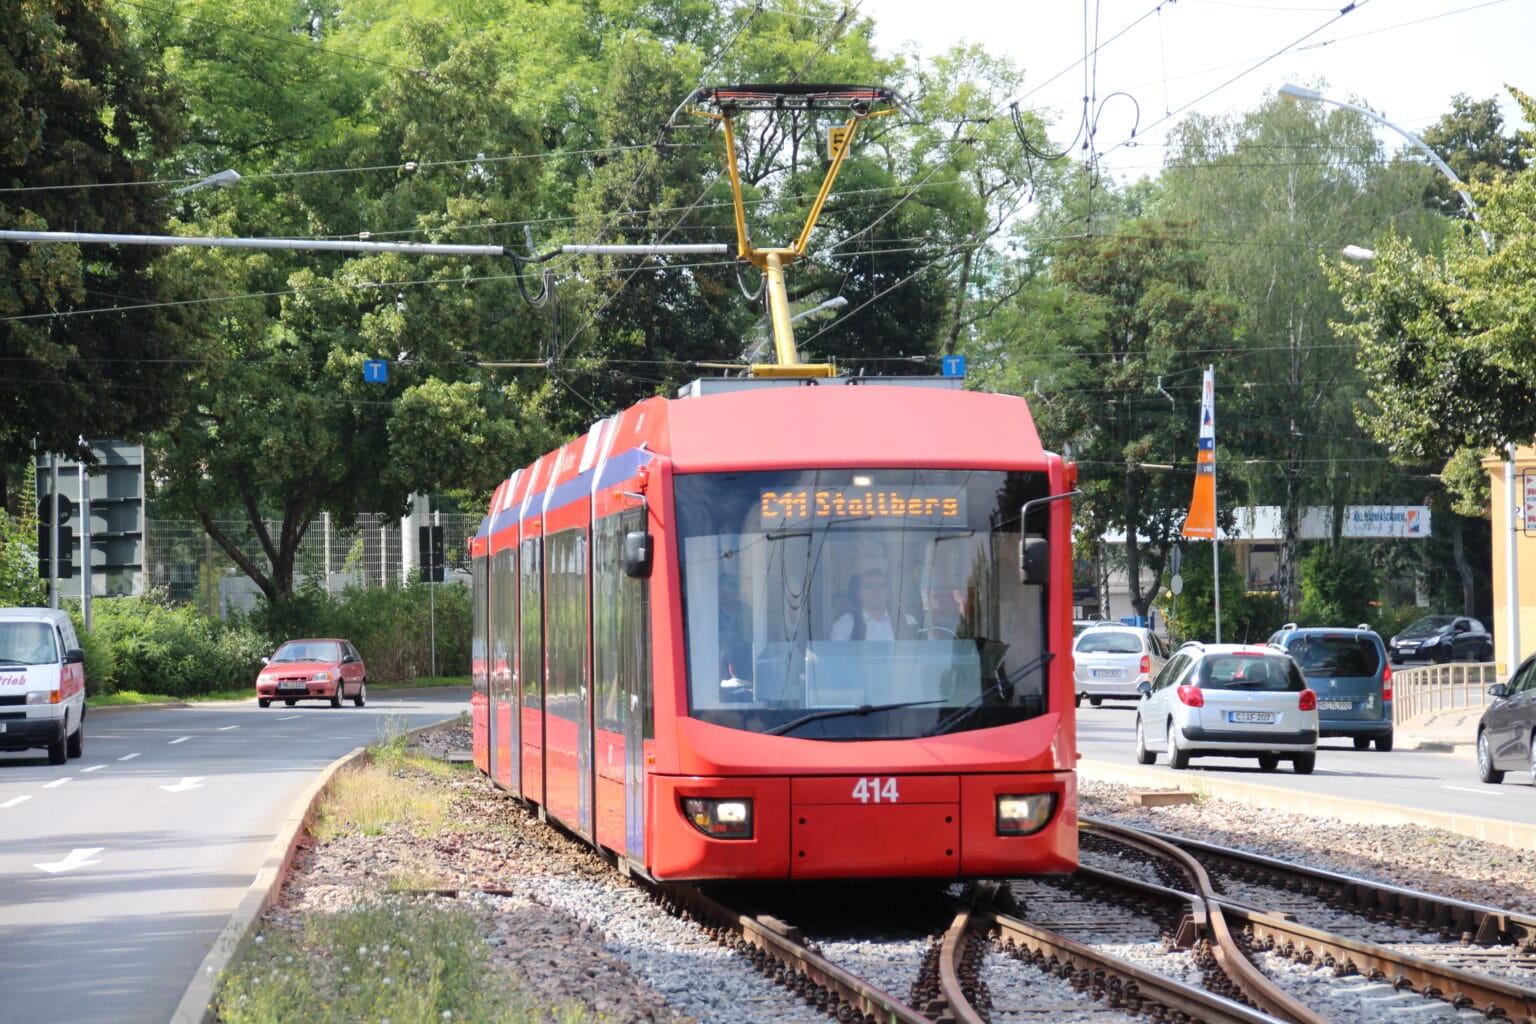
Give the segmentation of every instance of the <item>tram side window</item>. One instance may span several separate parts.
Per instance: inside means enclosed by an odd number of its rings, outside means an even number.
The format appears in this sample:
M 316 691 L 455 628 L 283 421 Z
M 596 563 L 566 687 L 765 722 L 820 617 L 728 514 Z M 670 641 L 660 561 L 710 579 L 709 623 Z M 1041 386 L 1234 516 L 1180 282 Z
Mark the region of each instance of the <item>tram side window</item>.
M 521 667 L 522 698 L 524 707 L 537 709 L 543 707 L 543 579 L 540 540 L 534 539 L 522 543 L 519 556 L 520 580 L 519 660 Z
M 475 596 L 472 615 L 472 685 L 475 693 L 482 694 L 487 692 L 490 667 L 488 656 L 487 617 L 487 586 L 489 566 L 489 557 L 482 555 L 474 558 L 472 569 L 474 580 L 473 592 Z
M 512 674 L 517 640 L 516 611 L 518 580 L 514 548 L 507 548 L 497 553 L 492 563 L 491 612 L 490 632 L 492 655 L 490 684 L 493 697 L 504 700 L 508 699 L 515 691 Z
M 571 529 L 546 537 L 547 577 L 547 657 L 549 667 L 547 705 L 550 714 L 573 721 L 580 720 L 580 699 L 586 684 L 586 660 L 588 595 L 587 540 L 585 530 Z
M 593 534 L 593 629 L 594 716 L 598 730 L 624 731 L 624 707 L 621 678 L 623 653 L 621 647 L 623 609 L 620 604 L 620 581 L 625 578 L 622 572 L 622 528 L 618 516 L 610 516 L 595 522 Z

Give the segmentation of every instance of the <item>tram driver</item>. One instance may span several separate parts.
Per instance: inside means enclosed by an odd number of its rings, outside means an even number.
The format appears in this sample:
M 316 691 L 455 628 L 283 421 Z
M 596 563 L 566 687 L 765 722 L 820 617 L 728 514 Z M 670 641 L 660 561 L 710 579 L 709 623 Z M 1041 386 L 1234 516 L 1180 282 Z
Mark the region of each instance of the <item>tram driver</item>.
M 829 638 L 834 641 L 859 640 L 876 640 L 891 641 L 908 638 L 916 632 L 916 623 L 910 616 L 897 612 L 891 598 L 891 590 L 887 576 L 882 570 L 874 569 L 857 576 L 850 586 L 857 607 L 845 613 L 832 623 Z

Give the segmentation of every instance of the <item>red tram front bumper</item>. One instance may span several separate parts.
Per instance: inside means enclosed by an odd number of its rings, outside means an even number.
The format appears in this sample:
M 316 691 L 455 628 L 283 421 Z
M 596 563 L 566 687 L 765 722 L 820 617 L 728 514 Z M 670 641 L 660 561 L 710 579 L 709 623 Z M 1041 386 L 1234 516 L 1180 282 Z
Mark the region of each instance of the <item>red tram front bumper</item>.
M 1071 772 L 1038 773 L 723 778 L 651 776 L 650 798 L 652 829 L 647 859 L 656 878 L 675 880 L 716 879 L 957 878 L 1069 873 L 1076 869 L 1078 852 L 1076 776 Z M 728 840 L 708 835 L 690 821 L 682 804 L 688 797 L 751 802 L 752 837 Z M 1046 794 L 1054 801 L 1048 821 L 1033 835 L 1000 835 L 998 798 Z

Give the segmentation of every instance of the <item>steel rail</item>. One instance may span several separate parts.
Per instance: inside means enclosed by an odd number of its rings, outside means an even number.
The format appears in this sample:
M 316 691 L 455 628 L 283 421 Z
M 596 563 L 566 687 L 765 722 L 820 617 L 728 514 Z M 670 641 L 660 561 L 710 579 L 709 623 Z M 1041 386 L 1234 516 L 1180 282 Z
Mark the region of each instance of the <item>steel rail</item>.
M 1536 1022 L 1536 989 L 1421 958 L 1375 944 L 1328 933 L 1273 914 L 1254 911 L 1219 899 L 1226 913 L 1244 922 L 1255 938 L 1291 948 L 1283 953 L 1322 961 L 1326 966 L 1342 966 L 1344 971 L 1387 980 L 1397 988 L 1411 988 L 1426 998 L 1446 1000 L 1458 1009 L 1474 1008 L 1490 1018 L 1524 1022 Z
M 963 984 L 962 975 L 966 973 L 965 962 L 971 930 L 976 920 L 974 908 L 968 907 L 960 911 L 943 938 L 939 961 L 940 994 L 949 1011 L 940 1018 L 960 1024 L 991 1024 L 973 1006 Z M 989 900 L 995 893 L 995 889 L 984 897 Z
M 1262 855 L 1223 847 L 1197 840 L 1139 828 L 1142 833 L 1202 856 L 1230 862 L 1252 871 L 1296 880 L 1325 889 L 1343 904 L 1366 915 L 1383 915 L 1424 928 L 1439 929 L 1482 945 L 1526 943 L 1536 949 L 1536 916 L 1485 906 L 1458 899 L 1291 863 Z M 1111 823 L 1085 817 L 1079 822 L 1089 832 Z
M 1246 999 L 1269 1014 L 1299 1024 L 1328 1024 L 1329 1020 L 1284 991 L 1251 961 L 1227 924 L 1223 906 L 1203 866 L 1190 854 L 1171 843 L 1138 830 L 1105 822 L 1094 822 L 1086 829 L 1176 863 L 1196 887 L 1198 897 L 1206 906 L 1211 950 L 1221 968 Z
M 813 952 L 800 942 L 797 930 L 783 926 L 771 920 L 738 913 L 693 886 L 667 883 L 659 886 L 658 891 L 690 909 L 701 917 L 733 931 L 744 941 L 799 974 L 868 1019 L 893 1024 L 935 1024 L 934 1020 L 873 985 L 853 975 Z
M 1107 989 L 1111 1006 L 1125 1006 L 1133 1012 L 1146 1012 L 1148 1003 L 1164 1008 L 1168 1013 L 1151 1019 L 1194 1020 L 1215 1024 L 1277 1024 L 1277 1017 L 1218 994 L 1170 978 L 993 909 L 978 909 L 973 918 L 995 929 L 1003 948 L 1024 949 L 1037 958 L 1056 963 Z

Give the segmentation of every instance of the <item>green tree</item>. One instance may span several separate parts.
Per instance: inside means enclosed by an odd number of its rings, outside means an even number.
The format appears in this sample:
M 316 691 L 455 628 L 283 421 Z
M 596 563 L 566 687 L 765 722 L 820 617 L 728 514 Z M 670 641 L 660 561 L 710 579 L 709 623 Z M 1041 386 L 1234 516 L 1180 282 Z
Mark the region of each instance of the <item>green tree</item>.
M 1302 560 L 1300 574 L 1302 597 L 1297 621 L 1307 625 L 1342 626 L 1375 620 L 1373 602 L 1379 604 L 1379 588 L 1375 568 L 1361 546 L 1316 544 Z
M 1527 162 L 1516 137 L 1507 134 L 1496 96 L 1476 102 L 1464 94 L 1456 94 L 1452 99 L 1452 109 L 1421 135 L 1422 140 L 1465 181 L 1488 183 L 1525 169 Z M 1466 218 L 1469 212 L 1452 184 L 1442 174 L 1429 178 L 1425 194 L 1426 204 L 1448 216 Z M 1406 155 L 1405 159 L 1417 159 L 1417 155 Z
M 39 576 L 36 544 L 38 531 L 36 480 L 31 460 L 27 460 L 25 471 L 20 474 L 21 486 L 17 489 L 19 513 L 13 516 L 0 506 L 0 607 L 15 606 L 38 606 L 46 600 L 46 586 Z
M 1230 345 L 1236 309 L 1206 286 L 1204 255 L 1183 226 L 1145 220 L 1129 222 L 1109 236 L 1074 239 L 1059 246 L 1050 267 L 1049 284 L 1024 292 L 1031 327 L 1011 342 L 995 341 L 989 359 L 1011 358 L 1025 374 L 1046 378 L 1033 413 L 1047 445 L 1070 452 L 1078 465 L 1083 496 L 1074 512 L 1078 528 L 1091 539 L 1116 531 L 1126 536 L 1126 567 L 1135 612 L 1145 616 L 1159 590 L 1170 548 L 1179 541 L 1190 495 L 1190 476 L 1156 467 L 1191 462 L 1195 451 L 1201 361 Z M 1163 386 L 1165 381 L 1194 399 L 1177 405 Z
M 1169 625 L 1170 636 L 1179 641 L 1196 640 L 1212 643 L 1216 638 L 1216 601 L 1212 554 L 1208 543 L 1187 547 L 1180 573 L 1184 583 L 1183 591 L 1175 600 L 1167 590 L 1156 599 Z M 1285 613 L 1276 593 L 1246 591 L 1236 553 L 1230 544 L 1220 550 L 1220 614 L 1222 642 L 1261 643 L 1285 621 Z
M 99 0 L 68 4 L 0 0 L 0 83 L 0 226 L 7 229 L 140 234 L 165 232 L 164 189 L 148 185 L 153 158 L 167 154 L 177 132 L 176 109 L 154 58 L 125 42 L 122 26 L 109 6 Z M 166 421 L 185 396 L 178 382 L 192 351 L 185 310 L 159 303 L 176 298 L 185 283 L 158 269 L 165 251 L 151 248 L 8 243 L 0 246 L 0 464 L 13 465 L 32 458 L 34 439 L 42 450 L 81 455 L 80 436 L 136 437 Z
M 223 302 L 205 342 L 213 358 L 195 379 L 196 406 L 154 439 L 160 507 L 193 515 L 271 601 L 293 592 L 296 552 L 310 523 L 326 510 L 346 524 L 360 509 L 397 512 L 414 490 L 489 491 L 511 466 L 548 446 L 541 391 L 501 381 L 472 362 L 526 359 L 538 355 L 539 325 L 513 315 L 521 307 L 508 266 L 479 260 L 377 253 L 355 258 L 275 251 L 178 250 L 176 260 L 212 293 L 246 297 Z M 351 236 L 377 227 L 415 239 L 486 241 L 485 224 L 503 224 L 531 206 L 539 165 L 541 116 L 522 105 L 515 62 L 505 60 L 511 41 L 527 52 L 554 49 L 554 36 L 517 41 L 511 24 L 481 31 L 410 19 L 358 33 L 313 21 L 305 11 L 277 2 L 244 6 L 235 20 L 146 13 L 139 28 L 187 83 L 194 136 L 183 156 L 211 167 L 239 164 L 246 182 L 218 195 L 199 193 L 184 206 L 183 232 L 235 236 Z M 343 61 L 333 51 L 387 39 L 400 46 L 384 60 Z M 365 384 L 360 371 L 367 358 L 389 359 L 392 371 L 386 385 Z M 220 525 L 231 511 L 244 516 L 242 531 Z M 314 34 L 326 40 L 327 49 L 302 42 Z M 204 5 L 188 1 L 183 10 L 199 16 Z M 549 8 L 546 20 L 570 9 Z
M 1242 386 L 1223 390 L 1222 445 L 1246 455 L 1224 475 L 1230 495 L 1242 494 L 1249 504 L 1272 504 L 1280 507 L 1279 591 L 1291 610 L 1301 597 L 1299 534 L 1302 508 L 1311 505 L 1331 508 L 1335 524 L 1342 524 L 1344 506 L 1357 501 L 1405 502 L 1408 484 L 1354 420 L 1360 386 L 1351 352 L 1341 352 L 1329 325 L 1342 311 L 1316 255 L 1371 239 L 1386 226 L 1402 224 L 1418 232 L 1431 219 L 1416 202 L 1430 173 L 1420 164 L 1387 162 L 1369 119 L 1357 113 L 1316 104 L 1291 104 L 1273 96 L 1257 109 L 1237 116 L 1191 117 L 1181 124 L 1167 158 L 1154 208 L 1198 224 L 1209 253 L 1212 287 L 1233 300 L 1241 312 L 1238 350 L 1223 363 L 1226 379 Z
M 1462 447 L 1484 452 L 1536 439 L 1536 390 L 1529 371 L 1536 359 L 1536 256 L 1529 239 L 1536 236 L 1536 170 L 1528 165 L 1519 172 L 1486 184 L 1469 183 L 1488 243 L 1474 230 L 1452 236 L 1442 253 L 1422 251 L 1411 238 L 1395 234 L 1379 242 L 1372 267 L 1330 266 L 1331 279 L 1350 318 L 1334 324 L 1338 334 L 1359 346 L 1359 364 L 1371 405 L 1362 417 L 1369 430 L 1396 457 L 1405 460 L 1445 460 Z M 1536 124 L 1536 99 L 1512 89 L 1528 121 Z M 1536 132 L 1519 136 L 1527 156 L 1536 148 Z

